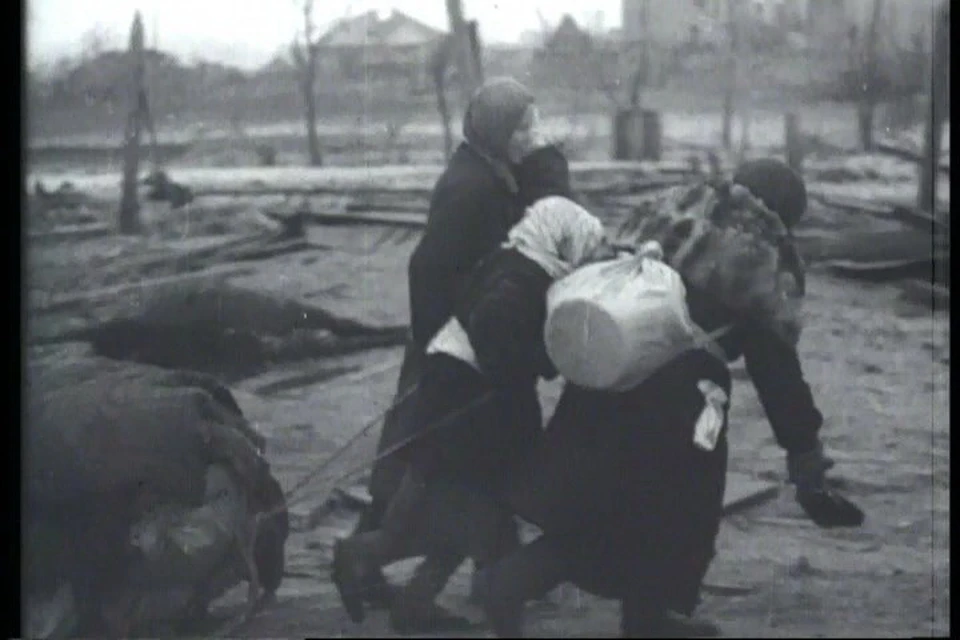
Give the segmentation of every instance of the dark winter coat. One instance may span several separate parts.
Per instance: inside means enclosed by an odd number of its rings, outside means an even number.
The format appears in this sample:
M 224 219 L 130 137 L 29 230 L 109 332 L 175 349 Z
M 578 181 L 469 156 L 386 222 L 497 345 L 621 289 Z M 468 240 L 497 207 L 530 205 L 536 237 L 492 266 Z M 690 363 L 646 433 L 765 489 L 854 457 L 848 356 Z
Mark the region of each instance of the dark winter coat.
M 524 209 L 538 199 L 547 195 L 567 195 L 571 193 L 569 170 L 566 159 L 557 147 L 546 147 L 529 154 L 516 170 L 519 193 L 514 193 L 487 162 L 468 145 L 462 144 L 456 151 L 436 186 L 431 201 L 427 229 L 412 257 L 408 269 L 409 277 L 412 339 L 406 350 L 398 388 L 398 397 L 410 391 L 418 382 L 426 360 L 424 352 L 427 343 L 454 312 L 459 292 L 477 264 L 506 240 L 508 231 L 522 216 Z M 414 416 L 418 412 L 412 397 L 387 415 L 377 447 L 378 455 L 410 437 L 416 428 Z M 378 508 L 384 505 L 398 485 L 405 466 L 398 456 L 385 456 L 374 465 L 370 483 L 370 491 Z

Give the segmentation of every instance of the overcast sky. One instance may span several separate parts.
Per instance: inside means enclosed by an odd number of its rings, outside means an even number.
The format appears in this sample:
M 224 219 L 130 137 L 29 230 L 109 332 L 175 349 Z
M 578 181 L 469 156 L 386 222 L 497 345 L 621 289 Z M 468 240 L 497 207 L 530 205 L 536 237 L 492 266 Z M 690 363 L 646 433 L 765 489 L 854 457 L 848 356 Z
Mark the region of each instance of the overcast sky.
M 247 67 L 264 63 L 289 43 L 293 32 L 300 24 L 296 0 L 28 0 L 28 53 L 31 64 L 76 52 L 90 29 L 99 28 L 112 46 L 125 44 L 134 11 L 139 9 L 143 14 L 148 42 L 157 34 L 160 47 L 188 59 L 198 57 L 232 63 Z M 462 0 L 466 18 L 480 21 L 482 38 L 488 42 L 514 42 L 523 31 L 539 29 L 538 7 L 548 22 L 556 24 L 564 13 L 570 13 L 582 23 L 593 24 L 601 11 L 605 28 L 616 28 L 620 22 L 620 0 Z M 435 27 L 446 28 L 445 0 L 315 0 L 315 21 L 320 31 L 338 18 L 377 9 L 387 14 L 393 7 Z

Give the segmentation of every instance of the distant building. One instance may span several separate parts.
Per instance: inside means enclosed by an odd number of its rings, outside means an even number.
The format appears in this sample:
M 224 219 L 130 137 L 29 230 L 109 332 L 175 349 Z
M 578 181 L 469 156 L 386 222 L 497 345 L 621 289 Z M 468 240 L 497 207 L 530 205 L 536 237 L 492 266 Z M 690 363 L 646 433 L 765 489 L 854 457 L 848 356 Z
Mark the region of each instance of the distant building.
M 423 23 L 395 9 L 386 19 L 380 19 L 377 11 L 373 10 L 356 17 L 340 19 L 317 42 L 321 57 L 329 54 L 335 57 L 339 68 L 344 77 L 352 80 L 377 79 L 406 80 L 412 82 L 418 88 L 427 87 L 430 81 L 428 66 L 430 60 L 446 33 Z

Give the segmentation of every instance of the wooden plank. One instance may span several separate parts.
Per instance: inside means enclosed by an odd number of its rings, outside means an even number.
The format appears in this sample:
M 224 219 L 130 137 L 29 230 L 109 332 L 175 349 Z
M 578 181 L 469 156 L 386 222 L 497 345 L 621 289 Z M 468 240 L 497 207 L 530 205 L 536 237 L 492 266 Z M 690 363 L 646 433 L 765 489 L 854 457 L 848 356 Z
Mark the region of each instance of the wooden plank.
M 944 222 L 949 220 L 949 212 L 939 212 L 936 217 L 929 213 L 910 207 L 906 207 L 895 205 L 891 207 L 891 216 L 910 226 L 922 230 L 932 230 L 937 233 L 949 234 L 949 224 Z
M 779 494 L 780 489 L 779 485 L 770 481 L 758 479 L 740 472 L 727 472 L 723 511 L 723 515 L 731 515 L 776 498 Z
M 49 313 L 88 303 L 92 303 L 136 292 L 142 294 L 151 289 L 156 290 L 167 288 L 179 289 L 186 285 L 206 281 L 218 281 L 234 276 L 253 272 L 253 267 L 231 264 L 217 266 L 203 271 L 141 281 L 92 290 L 74 294 L 48 297 L 35 294 L 30 297 L 30 311 L 36 313 Z
M 949 309 L 950 303 L 950 291 L 948 287 L 924 280 L 916 279 L 903 280 L 900 284 L 903 298 L 908 301 L 918 303 L 936 309 L 945 310 Z
M 907 279 L 928 279 L 932 277 L 948 275 L 949 254 L 938 253 L 930 257 L 921 257 L 879 261 L 830 260 L 824 261 L 821 265 L 829 271 L 837 275 L 874 281 L 889 281 Z
M 816 189 L 811 189 L 807 191 L 809 197 L 829 207 L 857 213 L 866 213 L 896 220 L 922 230 L 928 230 L 932 227 L 936 232 L 949 233 L 949 225 L 943 221 L 949 220 L 949 212 L 939 208 L 936 216 L 923 212 L 899 202 L 891 202 L 887 200 L 866 200 L 859 198 L 825 193 Z
M 28 233 L 28 241 L 32 243 L 43 244 L 62 241 L 76 241 L 107 236 L 113 232 L 113 226 L 99 223 L 83 224 L 64 226 L 48 231 Z
M 264 241 L 264 234 L 249 234 L 239 237 L 228 237 L 204 244 L 198 247 L 183 248 L 172 252 L 160 250 L 143 255 L 111 262 L 107 268 L 108 272 L 121 274 L 140 273 L 170 265 L 185 266 L 195 263 L 195 270 L 204 267 L 204 261 L 221 252 L 243 247 L 254 246 Z
M 426 224 L 426 214 L 413 213 L 401 211 L 366 211 L 364 212 L 338 213 L 322 212 L 310 212 L 307 216 L 307 221 L 319 225 L 363 225 L 396 226 L 408 228 L 423 228 Z
M 876 141 L 875 146 L 876 150 L 882 153 L 908 161 L 917 163 L 926 162 L 920 153 L 901 144 L 896 143 L 892 141 Z M 944 173 L 949 177 L 950 169 L 949 159 L 940 159 L 938 166 L 939 170 Z
M 295 238 L 290 240 L 266 243 L 262 246 L 245 247 L 222 254 L 216 256 L 218 261 L 251 261 L 268 259 L 276 256 L 319 248 L 311 243 L 305 238 Z
M 420 164 L 348 167 L 329 166 L 321 167 L 251 167 L 211 168 L 181 168 L 176 171 L 176 182 L 189 186 L 196 196 L 221 194 L 232 195 L 246 195 L 288 193 L 316 194 L 349 192 L 359 197 L 365 194 L 404 194 L 416 197 L 428 197 L 443 170 L 440 164 Z M 631 180 L 662 178 L 668 173 L 673 173 L 675 163 L 640 163 L 603 161 L 599 162 L 574 162 L 569 165 L 574 188 L 588 185 L 595 180 L 619 177 Z M 119 190 L 115 176 L 111 174 L 91 175 L 69 175 L 69 180 L 74 183 L 76 190 L 104 197 L 115 197 Z M 30 180 L 56 180 L 64 177 L 37 171 L 30 174 Z M 663 166 L 667 171 L 658 172 L 659 166 Z
M 864 212 L 879 215 L 892 215 L 891 207 L 878 202 L 865 200 L 848 196 L 832 195 L 828 194 L 816 189 L 808 189 L 808 196 L 830 207 L 855 212 Z

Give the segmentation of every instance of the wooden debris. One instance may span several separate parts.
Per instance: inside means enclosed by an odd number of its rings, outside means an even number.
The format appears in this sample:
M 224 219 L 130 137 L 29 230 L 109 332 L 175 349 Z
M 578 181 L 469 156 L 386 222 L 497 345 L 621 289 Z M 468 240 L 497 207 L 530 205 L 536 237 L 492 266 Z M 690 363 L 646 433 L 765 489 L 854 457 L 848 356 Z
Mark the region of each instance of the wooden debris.
M 409 329 L 405 326 L 372 329 L 365 335 L 338 336 L 328 331 L 306 332 L 300 333 L 289 338 L 273 339 L 270 349 L 272 361 L 277 362 L 336 356 L 343 355 L 375 348 L 399 346 L 407 343 Z
M 334 195 L 348 193 L 359 199 L 383 195 L 401 196 L 428 199 L 431 191 L 428 187 L 395 187 L 387 186 L 379 187 L 369 186 L 353 189 L 348 186 L 326 185 L 304 186 L 255 184 L 247 186 L 227 187 L 199 187 L 194 190 L 195 197 L 207 197 L 211 196 L 230 197 L 244 197 L 281 195 L 286 197 L 301 196 Z
M 732 597 L 749 595 L 757 590 L 755 586 L 748 586 L 728 585 L 704 582 L 701 587 L 704 592 L 711 595 L 725 597 Z
M 307 372 L 302 372 L 263 384 L 255 388 L 256 393 L 262 395 L 270 395 L 293 389 L 316 384 L 340 376 L 357 371 L 357 367 L 331 366 L 327 364 Z
M 809 189 L 808 196 L 830 207 L 859 213 L 862 212 L 869 213 L 883 216 L 891 214 L 891 207 L 874 201 L 867 201 L 859 198 L 847 197 L 836 195 L 829 195 L 815 189 Z
M 34 232 L 28 232 L 28 239 L 29 243 L 44 244 L 63 241 L 77 241 L 107 236 L 113 232 L 112 226 L 98 223 L 92 224 L 82 224 L 65 226 L 61 226 L 50 231 Z
M 210 263 L 217 264 L 218 260 L 210 260 L 222 252 L 242 247 L 252 246 L 263 241 L 264 236 L 260 233 L 241 237 L 228 237 L 213 244 L 174 252 L 152 251 L 146 255 L 132 257 L 112 262 L 102 271 L 119 274 L 146 273 L 174 264 L 180 271 L 194 271 L 202 268 Z
M 941 218 L 915 208 L 894 205 L 891 209 L 892 216 L 908 225 L 921 230 L 928 230 L 932 229 L 937 233 L 949 234 L 949 225 L 943 221 L 949 221 L 949 215 L 947 214 Z
M 296 238 L 290 240 L 266 243 L 265 246 L 245 247 L 235 250 L 231 253 L 219 256 L 217 261 L 248 261 L 261 260 L 287 254 L 317 248 L 304 238 Z
M 876 150 L 885 154 L 904 160 L 917 163 L 926 162 L 920 153 L 902 144 L 897 143 L 893 141 L 880 141 L 875 144 Z M 938 169 L 949 177 L 950 169 L 949 159 L 941 159 L 938 164 Z
M 723 514 L 726 516 L 741 512 L 749 508 L 776 498 L 779 494 L 780 488 L 776 483 L 755 478 L 742 473 L 734 472 L 729 472 L 727 476 L 723 510 Z
M 889 260 L 865 261 L 845 260 L 837 259 L 824 261 L 822 265 L 834 274 L 846 277 L 877 282 L 886 282 L 905 279 L 930 279 L 939 272 L 942 276 L 945 272 L 946 267 L 937 268 L 937 263 L 944 265 L 949 263 L 949 254 L 923 258 L 922 257 Z
M 338 487 L 334 489 L 334 496 L 345 506 L 355 509 L 362 509 L 368 507 L 372 502 L 372 498 L 366 488 L 361 486 L 355 486 L 347 488 Z
M 372 211 L 368 212 L 335 213 L 319 212 L 310 212 L 307 216 L 308 222 L 320 225 L 359 225 L 396 226 L 408 228 L 423 228 L 426 224 L 426 214 L 397 211 Z
M 251 267 L 227 264 L 211 268 L 204 271 L 153 279 L 87 291 L 81 293 L 49 297 L 34 295 L 30 302 L 30 312 L 35 313 L 50 313 L 114 298 L 134 292 L 142 295 L 149 290 L 153 293 L 164 289 L 179 290 L 188 284 L 211 283 L 221 281 L 233 276 L 250 273 L 254 270 Z
M 828 207 L 858 213 L 865 213 L 899 221 L 922 230 L 930 230 L 932 227 L 935 232 L 949 234 L 949 227 L 945 220 L 950 220 L 947 212 L 938 211 L 936 216 L 920 211 L 912 207 L 904 206 L 900 203 L 869 200 L 845 196 L 827 194 L 812 188 L 808 193 L 809 197 L 818 201 Z
M 924 280 L 916 279 L 903 280 L 900 284 L 903 298 L 908 301 L 921 304 L 932 309 L 948 310 L 950 305 L 950 291 L 948 287 Z

